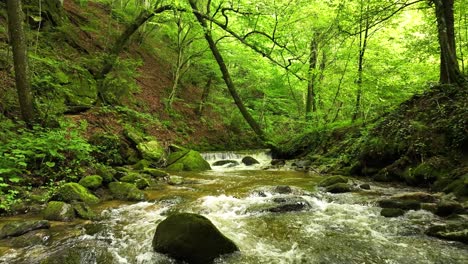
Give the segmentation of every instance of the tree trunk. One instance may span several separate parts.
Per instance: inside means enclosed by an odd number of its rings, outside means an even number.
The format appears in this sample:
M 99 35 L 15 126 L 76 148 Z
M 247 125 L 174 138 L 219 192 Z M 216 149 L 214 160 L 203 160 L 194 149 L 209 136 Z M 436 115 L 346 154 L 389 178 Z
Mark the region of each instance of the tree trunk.
M 197 114 L 198 116 L 202 116 L 203 110 L 208 98 L 211 86 L 213 80 L 213 76 L 210 76 L 208 79 L 207 83 L 204 88 L 203 91 L 201 100 L 199 106 L 197 110 Z
M 365 21 L 365 28 L 363 33 L 362 27 L 363 21 L 363 4 L 362 0 L 361 1 L 361 17 L 360 26 L 359 43 L 359 47 L 358 70 L 358 77 L 356 81 L 358 88 L 356 96 L 356 100 L 354 112 L 352 118 L 352 123 L 358 118 L 361 113 L 361 105 L 363 89 L 362 87 L 363 77 L 363 70 L 364 56 L 366 51 L 368 38 L 369 28 L 369 20 L 366 16 Z
M 170 5 L 166 5 L 155 9 L 151 11 L 145 9 L 141 11 L 139 15 L 125 30 L 119 37 L 114 44 L 110 50 L 105 60 L 102 68 L 100 72 L 96 74 L 95 78 L 97 82 L 98 90 L 98 98 L 104 101 L 103 94 L 103 82 L 107 74 L 112 70 L 115 63 L 119 55 L 122 51 L 126 45 L 130 38 L 142 25 L 156 14 L 161 13 L 165 11 L 175 9 Z
M 23 25 L 23 13 L 21 7 L 21 0 L 8 0 L 7 3 L 8 23 L 8 27 L 10 35 L 10 39 L 13 50 L 14 65 L 16 85 L 20 108 L 23 119 L 29 127 L 34 122 L 35 116 L 33 98 L 31 88 L 27 52 L 27 45 Z
M 316 107 L 315 88 L 317 65 L 318 50 L 317 37 L 318 34 L 314 34 L 314 36 L 310 44 L 310 48 L 309 69 L 309 73 L 307 94 L 306 105 L 306 120 L 310 120 L 312 116 L 311 117 L 311 112 L 316 112 Z
M 264 134 L 262 130 L 258 124 L 253 118 L 245 107 L 242 100 L 238 94 L 226 65 L 223 58 L 216 45 L 211 35 L 211 33 L 205 20 L 202 15 L 198 12 L 195 0 L 191 0 L 189 1 L 193 11 L 193 13 L 204 30 L 204 35 L 212 53 L 216 60 L 228 89 L 242 115 L 252 129 L 261 140 L 265 141 L 266 139 Z
M 440 48 L 440 84 L 457 84 L 461 86 L 466 84 L 466 80 L 461 72 L 460 72 L 456 55 L 455 33 L 454 26 L 454 13 L 453 9 L 454 5 L 454 0 L 433 0 L 437 21 L 438 33 L 438 37 Z

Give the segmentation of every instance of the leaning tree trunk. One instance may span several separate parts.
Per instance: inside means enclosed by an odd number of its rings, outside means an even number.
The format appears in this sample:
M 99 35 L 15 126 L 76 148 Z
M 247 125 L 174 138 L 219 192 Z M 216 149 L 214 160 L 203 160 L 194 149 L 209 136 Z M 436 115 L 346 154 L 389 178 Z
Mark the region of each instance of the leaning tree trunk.
M 193 11 L 193 13 L 204 30 L 204 35 L 207 42 L 212 53 L 216 60 L 228 89 L 242 115 L 252 129 L 261 140 L 265 141 L 266 139 L 264 134 L 258 123 L 252 117 L 244 105 L 243 102 L 238 94 L 226 65 L 223 58 L 216 45 L 212 37 L 206 21 L 203 17 L 197 10 L 196 1 L 194 0 L 189 1 Z
M 8 23 L 8 27 L 10 35 L 10 39 L 13 50 L 15 77 L 20 108 L 23 119 L 29 127 L 34 122 L 35 115 L 32 92 L 31 91 L 27 52 L 27 45 L 23 25 L 23 13 L 21 7 L 21 0 L 8 0 L 7 3 Z
M 438 37 L 440 48 L 440 84 L 457 84 L 461 86 L 466 84 L 466 80 L 461 72 L 460 72 L 456 55 L 455 33 L 454 26 L 454 13 L 453 9 L 454 5 L 454 0 L 433 0 L 437 21 L 438 33 Z

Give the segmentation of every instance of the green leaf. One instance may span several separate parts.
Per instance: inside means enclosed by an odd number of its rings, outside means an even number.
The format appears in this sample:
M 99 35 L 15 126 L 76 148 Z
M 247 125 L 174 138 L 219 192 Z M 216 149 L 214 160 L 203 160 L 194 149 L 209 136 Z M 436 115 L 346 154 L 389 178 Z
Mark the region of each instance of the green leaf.
M 48 168 L 53 168 L 55 166 L 55 162 L 45 162 L 46 166 L 50 167 Z
M 22 179 L 19 177 L 15 176 L 10 178 L 9 177 L 9 181 L 13 183 L 19 183 Z

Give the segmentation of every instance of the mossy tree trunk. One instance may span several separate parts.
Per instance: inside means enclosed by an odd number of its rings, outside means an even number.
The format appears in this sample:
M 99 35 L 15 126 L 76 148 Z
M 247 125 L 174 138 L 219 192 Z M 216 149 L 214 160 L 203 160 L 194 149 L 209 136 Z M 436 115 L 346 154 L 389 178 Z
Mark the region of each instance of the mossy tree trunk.
M 220 52 L 217 47 L 215 42 L 212 37 L 210 30 L 204 17 L 198 10 L 195 0 L 189 0 L 191 6 L 194 14 L 196 18 L 204 30 L 204 34 L 205 38 L 208 43 L 210 49 L 220 69 L 223 78 L 230 93 L 233 98 L 236 105 L 244 118 L 255 133 L 262 141 L 266 140 L 264 133 L 260 126 L 250 114 L 245 106 L 238 93 L 233 82 L 228 69 Z
M 24 17 L 21 6 L 21 0 L 7 0 L 8 27 L 10 35 L 10 41 L 13 49 L 14 65 L 16 85 L 20 108 L 23 119 L 29 127 L 34 122 L 35 116 L 33 98 L 31 90 L 30 76 L 29 73 L 27 49 L 27 44 L 23 24 L 23 19 Z
M 100 101 L 101 99 L 103 104 L 105 102 L 103 95 L 103 82 L 108 73 L 110 73 L 114 66 L 116 62 L 119 55 L 126 46 L 129 40 L 134 33 L 144 24 L 155 15 L 169 10 L 173 10 L 175 8 L 171 5 L 165 5 L 163 6 L 157 7 L 152 10 L 142 10 L 132 23 L 127 26 L 127 27 L 118 38 L 110 50 L 105 59 L 102 67 L 100 72 L 95 75 L 98 87 L 98 97 Z
M 438 37 L 440 48 L 440 84 L 457 84 L 461 86 L 466 85 L 466 80 L 465 78 L 459 69 L 456 53 L 454 22 L 454 0 L 432 0 L 435 6 L 435 12 L 437 20 L 438 33 Z

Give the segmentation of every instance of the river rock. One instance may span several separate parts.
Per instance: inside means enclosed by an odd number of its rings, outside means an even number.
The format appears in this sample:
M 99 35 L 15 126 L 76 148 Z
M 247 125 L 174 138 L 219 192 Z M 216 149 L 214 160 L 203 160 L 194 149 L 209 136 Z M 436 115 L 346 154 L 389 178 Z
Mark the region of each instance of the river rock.
M 457 241 L 468 244 L 468 223 L 465 221 L 458 223 L 454 223 L 439 225 L 433 225 L 427 229 L 425 233 L 430 236 L 432 236 L 446 240 Z
M 121 182 L 133 183 L 137 188 L 141 190 L 144 189 L 150 185 L 149 181 L 146 178 L 139 174 L 135 172 L 129 172 L 127 175 L 121 178 L 120 179 Z
M 187 262 L 193 264 L 203 264 L 212 263 L 214 259 L 222 255 L 232 253 L 239 250 L 237 246 L 229 239 L 222 234 L 208 219 L 201 215 L 186 213 L 180 213 L 171 215 L 161 222 L 157 227 L 153 240 L 152 245 L 155 251 L 161 253 L 166 254 L 175 259 Z
M 109 184 L 109 189 L 114 198 L 122 200 L 137 201 L 141 201 L 145 200 L 145 196 L 144 192 L 138 189 L 134 184 L 122 182 L 113 182 Z
M 280 197 L 272 199 L 274 200 L 272 201 L 277 204 L 264 210 L 265 211 L 276 213 L 284 213 L 289 212 L 300 211 L 308 209 L 311 207 L 309 203 L 307 201 L 300 197 Z
M 150 175 L 155 178 L 160 178 L 164 177 L 169 176 L 169 173 L 168 173 L 164 171 L 159 169 L 149 168 L 145 168 L 141 171 L 144 173 Z
M 186 151 L 182 151 L 171 153 L 168 159 L 168 163 L 167 170 L 172 171 L 198 171 L 211 170 L 209 163 L 203 159 L 199 152 L 192 150 L 188 150 Z
M 52 234 L 51 230 L 45 229 L 41 229 L 39 230 L 35 230 L 22 235 L 17 237 L 13 237 L 11 240 L 11 245 L 16 248 L 21 248 L 34 246 L 39 245 L 49 245 L 51 240 Z
M 157 140 L 153 140 L 146 142 L 142 142 L 137 145 L 137 148 L 143 158 L 147 160 L 152 161 L 159 162 L 162 158 L 164 155 L 164 149 Z
M 345 183 L 337 183 L 330 185 L 326 187 L 325 191 L 327 192 L 334 193 L 342 193 L 351 192 L 351 186 Z
M 14 237 L 22 235 L 27 233 L 28 232 L 39 229 L 46 229 L 50 228 L 50 224 L 49 221 L 45 220 L 32 220 L 30 221 L 17 221 L 5 224 L 0 230 L 0 239 L 2 239 L 8 237 Z
M 102 186 L 103 180 L 103 179 L 101 176 L 97 175 L 89 175 L 89 176 L 82 177 L 78 183 L 84 187 L 89 189 L 94 190 Z
M 313 163 L 309 160 L 299 160 L 295 162 L 291 165 L 297 167 L 299 169 L 306 169 Z
M 77 203 L 72 204 L 72 206 L 77 216 L 82 219 L 91 220 L 96 220 L 99 218 L 93 210 L 86 204 L 81 202 L 77 202 Z
M 290 186 L 284 185 L 279 185 L 281 186 L 276 186 L 274 190 L 274 192 L 281 194 L 287 194 L 292 193 L 292 188 Z
M 282 159 L 274 159 L 269 163 L 273 166 L 284 166 L 286 163 L 286 161 Z
M 407 192 L 405 193 L 401 193 L 391 196 L 391 199 L 404 200 L 408 200 L 417 201 L 423 203 L 435 203 L 438 199 L 437 197 L 431 194 L 423 192 Z
M 227 164 L 230 164 L 229 167 L 238 166 L 239 164 L 240 163 L 234 160 L 219 160 L 215 162 L 211 165 L 214 166 L 223 166 Z
M 254 158 L 250 156 L 245 156 L 247 157 L 242 158 L 241 162 L 247 166 L 250 166 L 255 164 L 259 164 L 259 162 Z
M 71 247 L 65 247 L 53 253 L 45 259 L 40 261 L 41 264 L 81 264 L 88 263 L 109 264 L 120 263 L 114 257 L 112 253 L 107 249 L 108 247 L 107 243 L 101 241 L 87 240 L 86 241 L 78 242 Z
M 370 190 L 371 189 L 370 184 L 366 183 L 362 184 L 360 184 L 359 187 L 364 190 Z
M 99 202 L 99 198 L 98 198 L 89 192 L 86 188 L 81 185 L 77 183 L 66 183 L 59 189 L 56 195 L 57 200 L 58 200 L 71 203 L 71 202 L 78 201 L 82 201 L 89 204 L 94 204 Z
M 397 208 L 383 208 L 381 211 L 380 215 L 386 217 L 396 217 L 401 216 L 405 214 L 405 211 L 401 209 Z
M 169 176 L 168 180 L 168 184 L 173 185 L 182 185 L 184 182 L 184 178 L 180 176 Z
M 437 209 L 435 210 L 435 214 L 439 216 L 445 217 L 453 214 L 462 213 L 464 210 L 463 206 L 459 203 L 455 201 L 443 200 L 437 205 Z
M 71 221 L 75 219 L 75 212 L 72 206 L 72 205 L 59 201 L 50 201 L 47 205 L 43 212 L 43 217 L 48 220 L 63 221 L 67 222 Z
M 383 208 L 396 208 L 404 210 L 419 210 L 421 209 L 421 205 L 418 201 L 410 200 L 404 200 L 388 199 L 384 199 L 379 201 L 378 200 L 378 205 Z
M 338 183 L 342 183 L 346 184 L 348 182 L 348 178 L 341 176 L 329 176 L 318 183 L 318 186 L 323 187 L 327 187 Z

